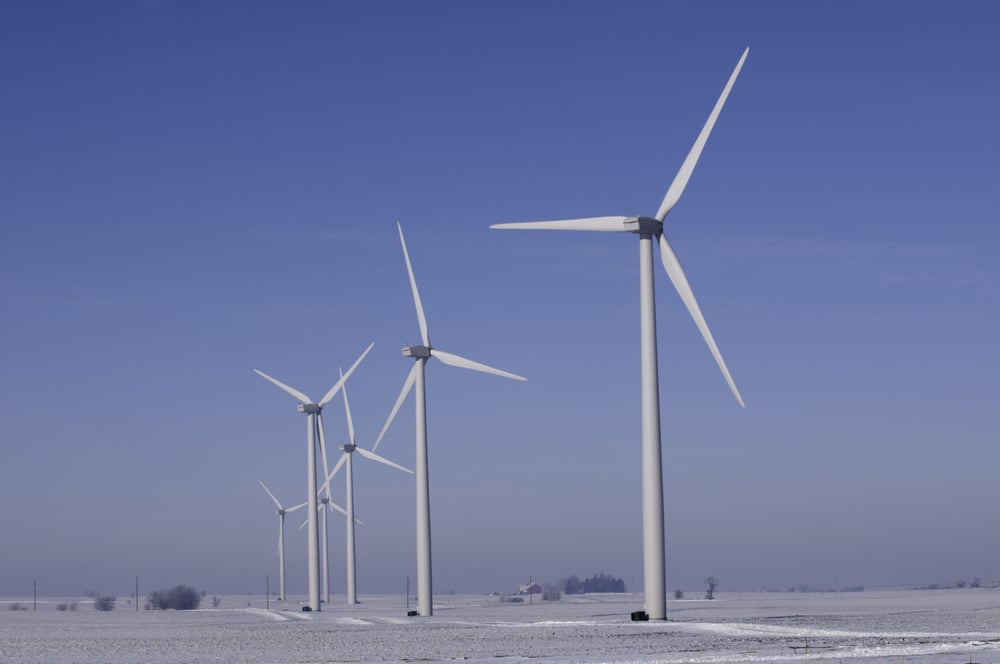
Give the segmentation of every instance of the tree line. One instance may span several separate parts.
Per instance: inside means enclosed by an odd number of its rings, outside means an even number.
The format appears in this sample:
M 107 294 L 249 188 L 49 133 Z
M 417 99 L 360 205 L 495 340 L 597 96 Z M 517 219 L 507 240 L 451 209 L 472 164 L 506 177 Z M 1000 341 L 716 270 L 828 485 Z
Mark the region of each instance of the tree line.
M 614 577 L 602 571 L 590 577 L 581 580 L 576 574 L 556 581 L 555 588 L 566 595 L 589 593 L 626 593 L 626 588 L 623 579 Z

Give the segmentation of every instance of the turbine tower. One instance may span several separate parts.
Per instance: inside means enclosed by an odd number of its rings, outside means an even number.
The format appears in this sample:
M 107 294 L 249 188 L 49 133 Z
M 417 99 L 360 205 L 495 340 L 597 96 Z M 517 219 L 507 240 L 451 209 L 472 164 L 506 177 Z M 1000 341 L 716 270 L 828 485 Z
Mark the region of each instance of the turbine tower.
M 742 399 L 717 347 L 679 262 L 663 231 L 664 219 L 681 197 L 708 138 L 749 52 L 747 47 L 738 62 L 704 126 L 670 186 L 655 217 L 597 217 L 552 221 L 495 224 L 490 228 L 509 229 L 541 229 L 614 232 L 630 232 L 639 235 L 641 356 L 642 486 L 645 606 L 647 617 L 654 620 L 665 620 L 666 614 L 663 500 L 655 309 L 652 239 L 657 238 L 660 248 L 660 257 L 667 274 L 695 322 L 738 402 L 744 406 Z
M 258 370 L 253 371 L 295 398 L 299 401 L 298 411 L 307 414 L 307 495 L 309 515 L 308 544 L 309 608 L 313 611 L 321 611 L 320 582 L 321 573 L 320 564 L 319 534 L 317 521 L 318 493 L 316 448 L 319 435 L 319 415 L 324 407 L 336 394 L 347 379 L 372 348 L 373 342 L 368 347 L 342 377 L 326 394 L 319 402 L 315 402 L 302 392 L 295 389 Z
M 432 347 L 429 338 L 426 320 L 414 276 L 401 226 L 397 223 L 401 243 L 417 315 L 422 344 L 404 347 L 402 351 L 403 356 L 413 358 L 415 362 L 405 381 L 397 400 L 372 449 L 375 450 L 409 392 L 416 386 L 415 408 L 416 430 L 416 504 L 417 574 L 418 616 L 429 616 L 433 614 L 432 600 L 433 596 L 432 583 L 430 510 L 427 439 L 425 384 L 425 365 L 429 358 L 433 357 L 448 365 L 524 381 L 523 377 L 482 364 Z
M 342 390 L 350 442 L 339 447 L 344 452 L 332 472 L 328 473 L 324 486 L 329 497 L 330 481 L 342 467 L 346 466 L 346 496 L 345 501 L 347 518 L 346 523 L 346 566 L 347 578 L 346 583 L 347 605 L 358 604 L 356 585 L 355 513 L 354 506 L 353 473 L 353 453 L 358 452 L 361 456 L 408 473 L 413 475 L 413 471 L 395 463 L 379 455 L 358 446 L 348 399 L 346 384 Z
M 284 534 L 285 515 L 290 512 L 297 510 L 307 505 L 309 503 L 301 503 L 289 508 L 284 508 L 278 500 L 262 481 L 258 480 L 261 486 L 277 506 L 277 514 L 279 518 L 278 549 L 279 577 L 279 599 L 283 601 L 286 600 L 286 585 L 285 580 L 286 576 Z

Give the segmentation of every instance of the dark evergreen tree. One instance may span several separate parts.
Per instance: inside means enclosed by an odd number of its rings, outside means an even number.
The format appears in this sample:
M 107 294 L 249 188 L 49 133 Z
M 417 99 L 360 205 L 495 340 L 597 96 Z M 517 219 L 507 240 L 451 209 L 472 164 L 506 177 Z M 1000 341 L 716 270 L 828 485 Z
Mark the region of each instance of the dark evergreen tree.
M 157 590 L 149 594 L 148 599 L 149 607 L 161 610 L 169 609 L 182 610 L 190 610 L 197 609 L 200 604 L 201 598 L 201 594 L 193 588 L 183 585 L 179 585 L 169 590 Z
M 621 593 L 625 592 L 625 586 L 622 579 L 617 579 L 602 571 L 594 576 L 584 580 L 583 585 L 583 592 L 590 593 Z

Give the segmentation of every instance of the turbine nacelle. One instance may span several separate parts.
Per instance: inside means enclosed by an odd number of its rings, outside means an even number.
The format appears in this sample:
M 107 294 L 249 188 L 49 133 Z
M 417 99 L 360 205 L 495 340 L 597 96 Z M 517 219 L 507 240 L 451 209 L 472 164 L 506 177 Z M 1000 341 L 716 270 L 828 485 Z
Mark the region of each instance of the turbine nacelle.
M 344 452 L 349 454 L 354 452 L 357 448 L 356 444 L 351 443 L 347 443 L 339 446 Z
M 313 414 L 321 412 L 322 407 L 317 404 L 313 403 L 302 404 L 300 403 L 297 407 L 297 411 L 302 413 L 309 414 Z
M 406 357 L 421 358 L 429 358 L 431 355 L 431 348 L 428 346 L 415 345 L 402 348 L 402 355 Z
M 628 218 L 623 221 L 624 231 L 643 235 L 659 235 L 662 231 L 662 222 L 654 218 L 644 217 L 634 217 Z

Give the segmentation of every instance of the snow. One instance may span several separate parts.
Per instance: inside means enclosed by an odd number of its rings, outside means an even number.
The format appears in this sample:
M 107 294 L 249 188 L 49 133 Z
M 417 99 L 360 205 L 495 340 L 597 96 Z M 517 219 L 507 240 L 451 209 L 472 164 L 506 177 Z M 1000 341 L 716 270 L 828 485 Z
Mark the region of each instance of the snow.
M 641 607 L 641 595 L 583 595 L 556 602 L 502 603 L 497 596 L 438 596 L 433 618 L 407 618 L 404 597 L 365 597 L 359 606 L 345 607 L 341 596 L 319 613 L 301 613 L 296 602 L 271 602 L 267 611 L 264 597 L 223 596 L 219 607 L 188 611 L 138 611 L 121 600 L 113 612 L 101 613 L 82 600 L 77 611 L 56 611 L 56 604 L 66 599 L 40 599 L 37 611 L 0 611 L 0 662 L 152 663 L 209 662 L 285 663 L 430 661 L 591 663 L 595 662 L 697 664 L 736 662 L 906 662 L 910 664 L 981 662 L 1000 662 L 1000 589 L 967 589 L 928 591 L 872 591 L 836 594 L 786 593 L 721 594 L 716 600 L 687 600 L 668 603 L 668 622 L 630 622 L 628 613 Z M 31 608 L 31 598 L 7 598 L 0 609 L 16 601 Z

